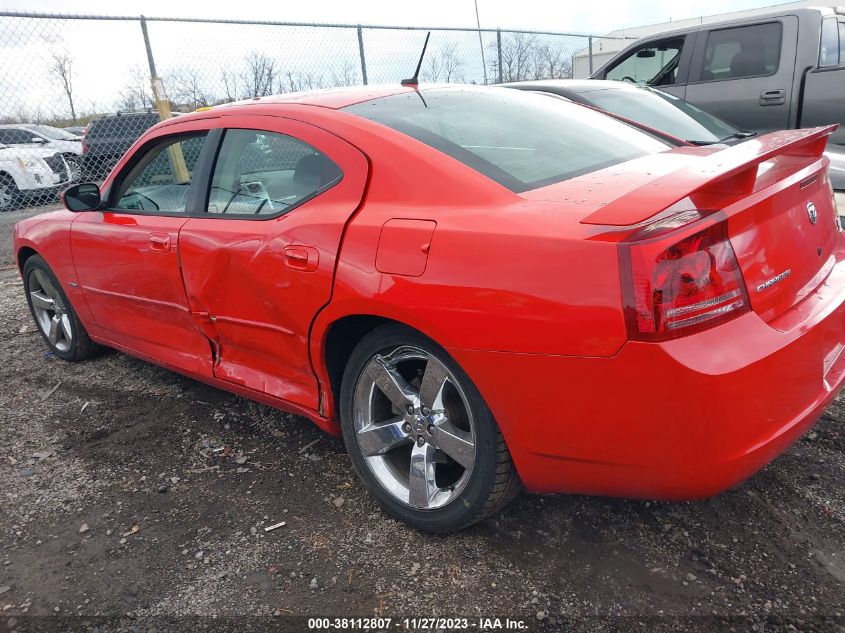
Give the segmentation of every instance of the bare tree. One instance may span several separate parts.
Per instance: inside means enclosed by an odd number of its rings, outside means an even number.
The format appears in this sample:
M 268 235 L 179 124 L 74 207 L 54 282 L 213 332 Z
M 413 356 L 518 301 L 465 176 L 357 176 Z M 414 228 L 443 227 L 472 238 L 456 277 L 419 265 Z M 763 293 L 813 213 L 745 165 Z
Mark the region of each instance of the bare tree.
M 70 55 L 64 54 L 54 53 L 52 57 L 53 61 L 52 71 L 61 81 L 62 87 L 68 101 L 71 117 L 74 122 L 77 120 L 73 97 L 73 59 Z
M 118 109 L 124 111 L 132 111 L 152 107 L 153 100 L 150 91 L 150 86 L 148 77 L 142 68 L 137 65 L 130 67 L 127 73 L 127 82 L 124 87 L 119 93 L 119 98 L 117 102 Z
M 334 69 L 332 69 L 330 73 L 330 85 L 334 87 L 357 85 L 358 81 L 358 73 L 356 65 L 352 62 L 346 60 L 339 72 Z
M 238 86 L 239 80 L 237 73 L 229 69 L 223 69 L 221 72 L 221 77 L 225 94 L 225 102 L 233 102 L 239 98 Z
M 563 49 L 559 47 L 553 47 L 547 44 L 543 44 L 539 49 L 539 56 L 544 66 L 544 70 L 545 78 L 556 79 L 572 78 L 572 69 L 571 64 Z
M 450 82 L 463 81 L 463 63 L 456 53 L 457 45 L 453 42 L 443 46 L 434 54 L 429 57 L 422 72 L 423 77 L 426 81 L 435 82 L 441 81 Z
M 501 55 L 497 50 L 497 43 L 492 41 L 490 47 L 494 53 L 491 63 L 491 68 L 496 78 L 500 72 L 498 58 L 501 57 L 501 75 L 502 81 L 506 82 L 526 80 L 534 74 L 536 66 L 535 52 L 539 45 L 535 35 L 523 33 L 514 33 L 502 36 Z
M 168 85 L 167 93 L 172 101 L 181 109 L 194 110 L 200 107 L 204 107 L 215 101 L 212 94 L 204 88 L 201 76 L 195 68 L 182 68 L 170 73 L 167 81 Z
M 266 96 L 272 94 L 276 75 L 276 71 L 275 60 L 262 53 L 251 52 L 246 59 L 246 69 L 242 75 L 242 81 L 247 92 L 246 97 L 253 97 Z
M 319 89 L 325 87 L 325 83 L 322 76 L 307 72 L 289 70 L 280 75 L 277 87 L 279 93 Z

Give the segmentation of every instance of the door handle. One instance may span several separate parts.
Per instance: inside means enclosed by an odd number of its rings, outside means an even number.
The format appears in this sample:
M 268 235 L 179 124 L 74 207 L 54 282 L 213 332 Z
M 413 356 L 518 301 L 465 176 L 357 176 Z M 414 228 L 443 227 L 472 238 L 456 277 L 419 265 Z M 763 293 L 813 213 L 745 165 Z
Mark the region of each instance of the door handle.
M 168 234 L 156 233 L 149 234 L 148 240 L 151 251 L 160 252 L 169 252 L 171 247 L 170 237 Z
M 312 272 L 317 269 L 319 262 L 319 252 L 316 248 L 308 246 L 289 246 L 284 249 L 285 264 L 291 269 L 303 272 Z
M 760 105 L 766 106 L 773 105 L 784 105 L 786 93 L 785 89 L 773 89 L 761 92 L 759 101 Z

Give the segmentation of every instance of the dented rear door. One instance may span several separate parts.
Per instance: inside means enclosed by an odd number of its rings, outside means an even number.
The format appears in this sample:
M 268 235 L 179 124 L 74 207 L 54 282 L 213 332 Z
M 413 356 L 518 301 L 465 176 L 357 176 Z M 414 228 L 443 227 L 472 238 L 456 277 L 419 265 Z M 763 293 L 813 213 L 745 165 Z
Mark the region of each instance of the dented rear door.
M 209 339 L 215 377 L 317 411 L 320 391 L 310 363 L 308 348 L 309 329 L 316 314 L 330 299 L 335 263 L 345 225 L 360 204 L 366 187 L 368 162 L 362 153 L 339 137 L 308 124 L 279 116 L 222 116 L 224 134 L 215 160 L 206 209 L 192 217 L 180 230 L 179 243 L 184 281 L 194 320 Z

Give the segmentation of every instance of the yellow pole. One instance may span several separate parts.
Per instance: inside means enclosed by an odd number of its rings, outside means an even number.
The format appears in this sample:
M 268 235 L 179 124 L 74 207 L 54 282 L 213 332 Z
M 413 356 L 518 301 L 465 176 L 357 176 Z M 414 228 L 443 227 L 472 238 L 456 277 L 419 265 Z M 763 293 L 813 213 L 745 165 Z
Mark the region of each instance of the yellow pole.
M 171 161 L 174 171 L 174 175 L 178 183 L 187 184 L 190 180 L 190 175 L 187 168 L 180 143 L 173 143 L 168 148 Z M 161 121 L 169 120 L 172 116 L 169 101 L 166 97 L 163 84 L 158 77 L 153 77 L 151 82 L 154 100 Z
M 163 84 L 157 74 L 149 38 L 145 17 L 141 16 L 140 23 L 149 65 L 153 97 L 161 121 L 165 121 L 171 118 L 170 104 L 166 96 Z M 184 160 L 181 144 L 172 144 L 168 147 L 172 166 L 177 182 L 185 184 L 191 179 Z

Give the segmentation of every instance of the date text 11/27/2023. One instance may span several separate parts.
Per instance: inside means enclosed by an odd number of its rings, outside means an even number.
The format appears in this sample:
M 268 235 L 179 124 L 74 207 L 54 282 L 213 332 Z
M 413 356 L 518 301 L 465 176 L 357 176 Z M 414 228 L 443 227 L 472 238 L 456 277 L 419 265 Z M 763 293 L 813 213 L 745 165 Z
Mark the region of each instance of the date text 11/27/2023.
M 528 625 L 524 620 L 518 619 L 491 617 L 467 618 L 431 617 L 385 618 L 374 617 L 370 618 L 308 618 L 308 631 L 337 630 L 349 630 L 382 631 L 394 628 L 407 631 L 460 631 L 465 630 L 488 631 L 508 630 L 515 631 L 528 631 Z

